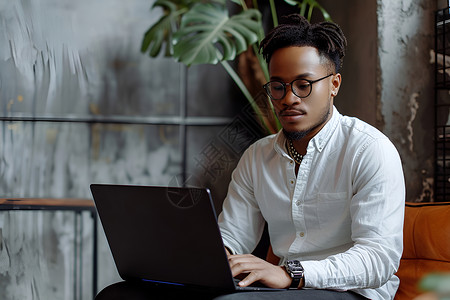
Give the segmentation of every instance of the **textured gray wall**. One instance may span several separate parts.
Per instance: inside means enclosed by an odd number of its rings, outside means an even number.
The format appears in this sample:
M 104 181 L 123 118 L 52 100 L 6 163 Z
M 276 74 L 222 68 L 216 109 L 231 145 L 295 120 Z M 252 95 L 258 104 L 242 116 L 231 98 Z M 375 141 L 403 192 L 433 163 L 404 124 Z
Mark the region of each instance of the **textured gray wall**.
M 120 118 L 168 115 L 177 116 L 180 111 L 180 66 L 168 60 L 152 60 L 139 53 L 140 40 L 151 20 L 149 1 L 62 1 L 41 0 L 37 1 L 0 1 L 0 113 L 2 117 L 50 119 L 59 118 L 65 122 L 4 121 L 0 123 L 0 197 L 67 197 L 90 198 L 89 187 L 90 182 L 110 182 L 144 184 L 167 184 L 171 177 L 180 172 L 179 130 L 152 125 L 90 124 L 83 121 L 97 117 Z M 83 216 L 83 290 L 74 290 L 74 214 L 65 212 L 0 212 L 0 227 L 2 231 L 2 246 L 0 250 L 0 299 L 74 299 L 76 292 L 79 299 L 92 299 L 91 249 L 92 225 L 89 216 Z M 99 270 L 99 288 L 119 279 L 106 243 L 100 229 Z M 175 81 L 175 87 L 168 84 Z
M 432 187 L 433 183 L 434 133 L 434 65 L 430 60 L 432 51 L 434 47 L 434 12 L 437 8 L 436 1 L 418 0 L 411 0 L 395 1 L 378 1 L 378 29 L 379 43 L 378 54 L 379 58 L 380 82 L 379 104 L 381 115 L 381 121 L 384 125 L 384 131 L 396 145 L 402 158 L 406 180 L 407 192 L 407 200 L 420 202 L 432 200 Z
M 35 0 L 31 1 L 9 0 L 0 2 L 0 116 L 3 120 L 0 124 L 0 198 L 18 197 L 90 198 L 89 183 L 108 183 L 158 185 L 173 185 L 183 170 L 197 176 L 196 181 L 211 188 L 218 210 L 225 193 L 230 174 L 236 163 L 240 151 L 232 153 L 222 150 L 233 141 L 216 137 L 225 136 L 243 103 L 237 95 L 236 89 L 220 66 L 202 66 L 189 69 L 167 58 L 150 59 L 139 51 L 143 34 L 159 15 L 158 11 L 149 13 L 153 1 L 141 0 L 123 0 L 74 1 Z M 92 299 L 92 221 L 87 213 L 78 222 L 83 225 L 82 243 L 83 261 L 82 275 L 83 289 L 74 288 L 74 250 L 79 246 L 74 236 L 75 216 L 68 212 L 0 212 L 0 299 Z M 100 227 L 99 272 L 99 289 L 119 279 L 103 234 Z M 187 136 L 188 143 L 185 157 L 182 149 Z M 219 145 L 213 157 L 210 150 Z M 204 166 L 206 156 L 208 165 Z

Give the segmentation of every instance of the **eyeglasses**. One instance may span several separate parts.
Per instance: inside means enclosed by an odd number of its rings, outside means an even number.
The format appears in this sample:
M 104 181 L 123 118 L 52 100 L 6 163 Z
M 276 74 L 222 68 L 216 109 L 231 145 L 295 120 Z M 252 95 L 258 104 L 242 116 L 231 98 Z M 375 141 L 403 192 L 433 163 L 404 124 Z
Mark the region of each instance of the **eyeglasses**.
M 286 86 L 290 85 L 292 90 L 293 94 L 300 98 L 306 98 L 311 94 L 312 90 L 312 85 L 317 82 L 329 77 L 334 74 L 330 74 L 326 76 L 316 80 L 298 79 L 293 80 L 291 83 L 286 83 L 277 80 L 271 81 L 267 83 L 263 86 L 265 90 L 269 97 L 273 100 L 279 100 L 283 99 L 286 95 Z

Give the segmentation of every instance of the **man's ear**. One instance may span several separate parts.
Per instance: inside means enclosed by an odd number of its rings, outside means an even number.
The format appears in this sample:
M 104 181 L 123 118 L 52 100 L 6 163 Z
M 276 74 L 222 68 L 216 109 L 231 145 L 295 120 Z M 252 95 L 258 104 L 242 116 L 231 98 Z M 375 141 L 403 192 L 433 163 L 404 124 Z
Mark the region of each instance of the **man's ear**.
M 341 75 L 342 74 L 338 73 L 334 75 L 333 74 L 332 79 L 331 96 L 334 97 L 338 94 L 342 79 Z

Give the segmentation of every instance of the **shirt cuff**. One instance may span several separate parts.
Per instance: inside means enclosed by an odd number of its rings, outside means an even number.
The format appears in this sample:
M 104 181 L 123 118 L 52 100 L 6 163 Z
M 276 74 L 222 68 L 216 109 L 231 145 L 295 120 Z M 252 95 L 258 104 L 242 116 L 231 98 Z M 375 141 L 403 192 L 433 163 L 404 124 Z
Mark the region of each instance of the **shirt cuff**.
M 311 261 L 301 261 L 301 263 L 304 269 L 304 288 L 312 288 L 317 287 L 317 283 L 319 280 L 319 272 L 317 272 L 317 262 Z
M 235 251 L 232 250 L 234 249 L 232 249 L 228 246 L 224 246 L 228 251 L 231 255 L 235 255 Z

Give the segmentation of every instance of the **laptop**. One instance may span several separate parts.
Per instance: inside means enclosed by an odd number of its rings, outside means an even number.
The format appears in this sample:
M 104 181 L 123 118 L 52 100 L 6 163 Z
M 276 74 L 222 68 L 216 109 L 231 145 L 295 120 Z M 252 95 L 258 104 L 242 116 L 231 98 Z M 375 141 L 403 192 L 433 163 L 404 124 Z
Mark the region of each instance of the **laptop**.
M 92 184 L 90 187 L 98 214 L 106 236 L 116 267 L 121 278 L 126 281 L 144 281 L 167 285 L 185 286 L 226 293 L 239 291 L 260 290 L 278 290 L 259 286 L 243 288 L 238 286 L 232 275 L 218 226 L 210 191 L 205 188 L 119 185 L 99 184 Z

